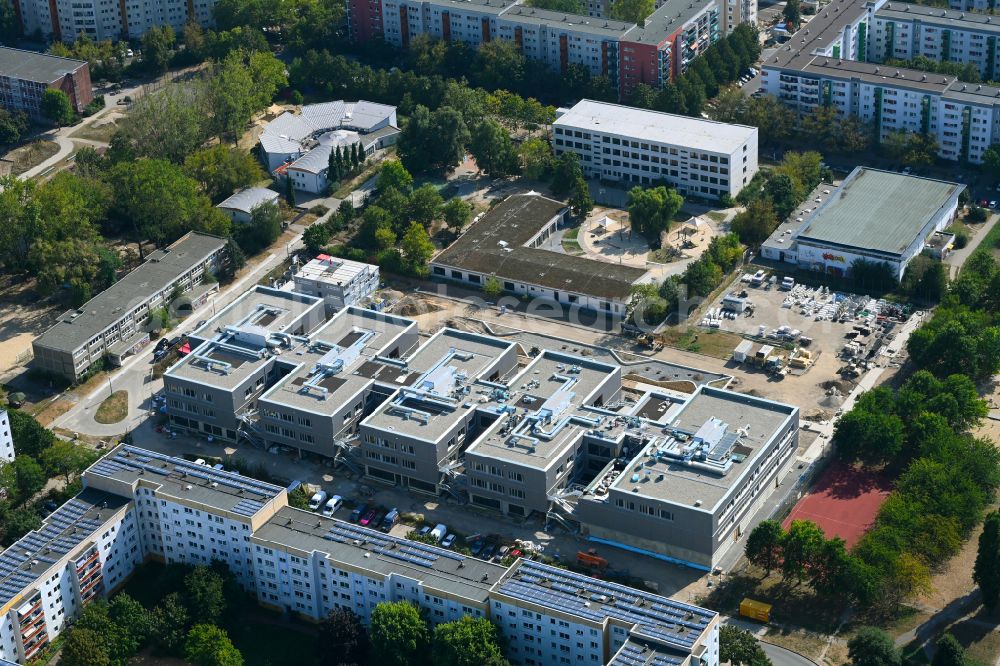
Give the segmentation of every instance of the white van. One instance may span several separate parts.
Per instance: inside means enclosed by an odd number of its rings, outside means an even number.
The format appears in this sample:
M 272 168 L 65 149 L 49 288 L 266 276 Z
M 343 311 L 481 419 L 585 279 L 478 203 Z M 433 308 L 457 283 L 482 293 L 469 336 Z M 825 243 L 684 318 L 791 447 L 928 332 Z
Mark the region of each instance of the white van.
M 430 536 L 436 541 L 434 542 L 439 542 L 446 536 L 447 532 L 447 526 L 444 524 L 437 524 L 430 532 Z
M 320 490 L 313 495 L 308 504 L 310 510 L 315 511 L 320 509 L 325 503 L 328 497 L 325 491 Z

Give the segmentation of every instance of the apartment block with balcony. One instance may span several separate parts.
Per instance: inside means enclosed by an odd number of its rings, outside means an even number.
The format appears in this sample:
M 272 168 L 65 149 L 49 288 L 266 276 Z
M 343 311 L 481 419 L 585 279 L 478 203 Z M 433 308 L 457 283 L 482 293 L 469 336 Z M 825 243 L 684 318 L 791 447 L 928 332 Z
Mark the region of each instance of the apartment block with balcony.
M 246 591 L 255 595 L 259 603 L 317 623 L 336 608 L 349 608 L 367 622 L 376 604 L 387 601 L 407 601 L 419 607 L 433 625 L 467 616 L 488 618 L 498 626 L 510 643 L 510 661 L 533 666 L 552 663 L 633 664 L 663 656 L 679 666 L 719 666 L 717 612 L 520 558 L 510 568 L 289 507 L 286 489 L 232 473 L 128 445 L 119 445 L 83 474 L 84 490 L 44 520 L 41 529 L 31 532 L 0 555 L 0 660 L 24 665 L 48 646 L 89 601 L 111 594 L 146 559 L 197 564 L 223 561 Z
M 1000 56 L 997 51 L 997 40 L 1000 35 L 1000 21 L 991 15 L 895 2 L 886 2 L 873 12 L 869 40 L 869 61 L 884 62 L 888 60 L 911 60 L 919 56 L 938 62 L 953 62 L 975 66 L 983 80 L 990 81 L 996 80 L 1000 74 Z
M 15 0 L 25 33 L 39 32 L 47 39 L 72 43 L 82 35 L 94 40 L 128 40 L 141 38 L 150 28 L 169 26 L 178 34 L 182 33 L 185 25 L 193 22 L 205 27 L 215 27 L 213 11 L 216 0 Z

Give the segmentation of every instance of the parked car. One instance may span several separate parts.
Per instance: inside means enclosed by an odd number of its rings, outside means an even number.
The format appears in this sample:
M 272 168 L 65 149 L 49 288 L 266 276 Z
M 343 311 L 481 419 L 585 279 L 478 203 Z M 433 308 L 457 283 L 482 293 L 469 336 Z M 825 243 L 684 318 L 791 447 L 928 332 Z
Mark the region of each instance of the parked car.
M 522 550 L 518 548 L 515 548 L 508 552 L 508 556 L 515 559 L 523 556 L 524 554 Z
M 310 510 L 315 511 L 319 510 L 323 506 L 327 499 L 327 493 L 321 489 L 313 495 L 309 501 L 308 506 Z
M 367 510 L 367 504 L 360 504 L 354 508 L 350 515 L 350 521 L 356 523 L 360 521 L 365 514 Z
M 502 560 L 506 556 L 510 550 L 509 546 L 504 545 L 499 548 L 494 558 L 498 562 Z
M 497 550 L 497 546 L 493 543 L 488 543 L 485 547 L 480 554 L 480 558 L 484 560 L 489 561 Z
M 343 504 L 343 498 L 338 495 L 333 495 L 326 503 L 323 509 L 323 515 L 328 517 L 333 515 Z
M 445 548 L 451 548 L 455 542 L 456 538 L 455 534 L 449 534 L 441 541 L 440 545 Z
M 418 532 L 418 536 L 422 537 L 427 536 L 427 534 L 431 531 L 431 527 L 425 525 L 425 526 L 421 528 Z
M 989 207 L 992 209 L 996 209 L 998 204 L 999 203 L 995 200 L 991 200 L 989 203 Z
M 472 541 L 470 545 L 470 551 L 473 556 L 479 556 L 483 550 L 486 544 L 484 539 L 479 538 Z
M 386 514 L 380 525 L 380 529 L 385 532 L 389 532 L 392 528 L 399 520 L 399 513 L 398 509 L 394 507 Z
M 371 521 L 367 526 L 371 528 L 376 529 L 381 525 L 384 518 L 386 514 L 385 510 L 380 509 L 376 511 L 375 515 Z
M 358 520 L 359 524 L 363 526 L 369 526 L 375 519 L 378 514 L 377 509 L 370 509 Z

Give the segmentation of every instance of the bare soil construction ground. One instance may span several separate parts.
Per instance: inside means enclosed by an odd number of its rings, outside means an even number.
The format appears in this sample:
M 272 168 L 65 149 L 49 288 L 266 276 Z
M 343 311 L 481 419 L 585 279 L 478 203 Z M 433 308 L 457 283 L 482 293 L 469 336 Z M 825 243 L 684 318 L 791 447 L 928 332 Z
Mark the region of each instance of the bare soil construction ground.
M 20 175 L 57 153 L 59 149 L 57 143 L 47 140 L 35 140 L 11 150 L 3 158 L 13 161 L 12 175 Z

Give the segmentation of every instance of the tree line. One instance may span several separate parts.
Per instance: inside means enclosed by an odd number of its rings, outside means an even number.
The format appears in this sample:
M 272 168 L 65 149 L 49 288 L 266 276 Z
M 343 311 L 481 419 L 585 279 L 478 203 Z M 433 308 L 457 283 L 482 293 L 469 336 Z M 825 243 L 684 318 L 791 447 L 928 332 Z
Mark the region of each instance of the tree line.
M 79 476 L 97 457 L 91 451 L 70 442 L 58 439 L 29 414 L 16 409 L 7 409 L 16 457 L 12 462 L 0 462 L 0 488 L 6 489 L 6 495 L 0 502 L 0 545 L 7 547 L 30 531 L 41 526 L 40 502 L 32 502 L 35 495 L 42 490 L 50 478 L 63 477 L 67 487 L 59 495 L 71 496 L 80 490 Z
M 132 266 L 141 260 L 144 240 L 163 247 L 193 229 L 226 237 L 234 233 L 229 219 L 213 205 L 237 191 L 266 177 L 255 158 L 237 148 L 222 144 L 203 148 L 212 136 L 230 140 L 240 135 L 251 115 L 269 104 L 276 92 L 287 84 L 283 65 L 268 52 L 232 51 L 206 78 L 171 86 L 139 98 L 117 127 L 105 157 L 86 147 L 78 152 L 73 172 L 61 172 L 45 183 L 6 178 L 0 193 L 0 214 L 11 223 L 0 227 L 0 266 L 5 273 L 33 277 L 42 296 L 57 295 L 63 302 L 76 307 L 112 284 L 125 264 L 122 254 L 104 239 L 111 237 L 140 241 L 138 257 L 123 256 Z M 237 269 L 243 253 L 254 253 L 270 244 L 280 233 L 280 214 L 273 206 L 263 206 L 250 223 L 237 229 L 230 253 Z
M 812 526 L 791 526 L 802 534 L 811 533 L 807 573 L 816 561 L 824 572 L 830 548 L 837 550 L 838 571 L 848 572 L 829 590 L 823 580 L 811 580 L 817 593 L 838 595 L 882 615 L 890 612 L 903 600 L 928 589 L 931 572 L 957 553 L 985 512 L 1000 485 L 1000 454 L 989 439 L 974 437 L 970 432 L 987 413 L 987 405 L 980 397 L 975 383 L 1000 371 L 1000 330 L 995 299 L 1000 292 L 1000 269 L 987 250 L 974 254 L 939 306 L 933 318 L 913 333 L 906 346 L 917 371 L 896 390 L 883 386 L 864 393 L 849 412 L 838 418 L 833 437 L 836 455 L 846 463 L 882 468 L 896 477 L 895 488 L 879 510 L 873 526 L 848 553 L 832 545 L 821 548 Z M 747 554 L 758 564 L 784 567 L 786 535 L 769 523 L 754 529 L 747 541 Z M 1000 569 L 1000 554 L 981 544 L 980 551 L 988 553 L 977 571 Z M 977 580 L 990 586 L 990 574 L 977 573 Z M 997 518 L 990 517 L 985 534 Z M 993 598 L 984 590 L 984 600 Z
M 676 114 L 698 117 L 705 109 L 707 100 L 715 98 L 726 85 L 734 82 L 749 68 L 756 63 L 760 55 L 759 33 L 755 26 L 745 23 L 739 25 L 729 34 L 707 48 L 704 52 L 689 63 L 687 71 L 665 85 L 658 91 L 643 83 L 637 86 L 630 98 L 630 105 Z

